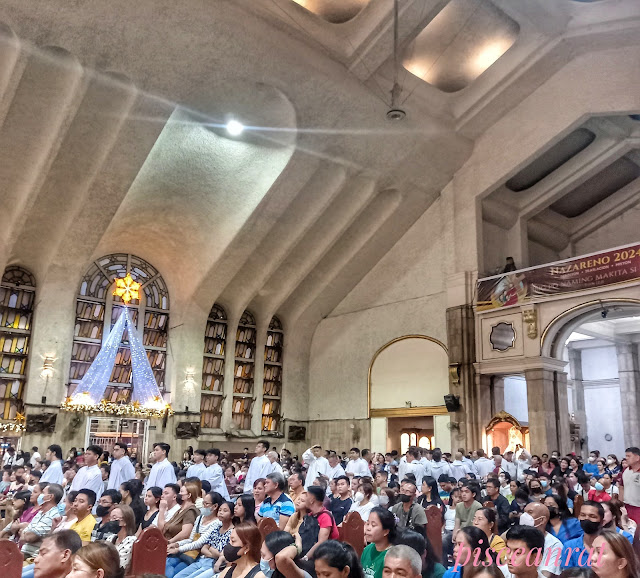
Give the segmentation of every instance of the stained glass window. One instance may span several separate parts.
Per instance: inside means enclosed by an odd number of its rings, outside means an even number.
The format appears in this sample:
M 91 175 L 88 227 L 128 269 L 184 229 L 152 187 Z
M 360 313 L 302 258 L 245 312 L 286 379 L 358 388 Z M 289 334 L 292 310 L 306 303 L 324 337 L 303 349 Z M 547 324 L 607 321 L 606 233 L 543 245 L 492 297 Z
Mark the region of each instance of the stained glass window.
M 29 345 L 35 299 L 35 279 L 31 273 L 19 266 L 8 266 L 0 283 L 0 420 L 15 420 L 17 412 L 24 413 L 23 400 L 26 383 L 26 370 L 29 352 Z
M 254 375 L 255 363 L 256 329 L 255 319 L 250 312 L 245 311 L 240 320 L 237 331 L 236 340 L 232 412 L 232 419 L 238 428 L 244 430 L 251 430 L 252 409 L 254 394 Z
M 201 428 L 221 428 L 222 405 L 224 386 L 224 375 L 227 328 L 227 317 L 224 309 L 219 304 L 214 304 L 209 315 L 206 328 L 204 342 L 204 352 L 201 393 Z
M 76 320 L 69 377 L 70 385 L 68 395 L 72 393 L 99 352 L 104 340 L 122 313 L 124 305 L 121 298 L 113 295 L 114 280 L 129 275 L 141 285 L 141 299 L 130 301 L 129 306 L 132 321 L 142 334 L 143 343 L 157 383 L 161 392 L 165 393 L 165 378 L 169 316 L 169 294 L 165 283 L 159 272 L 150 264 L 138 257 L 128 254 L 111 254 L 94 261 L 82 279 L 76 303 Z M 130 401 L 132 378 L 128 332 L 125 331 L 117 354 L 113 371 L 104 397 L 110 401 L 126 403 Z
M 278 318 L 274 316 L 271 321 L 267 333 L 264 355 L 263 405 L 262 410 L 262 431 L 279 431 L 281 415 L 282 379 L 284 337 L 282 324 Z

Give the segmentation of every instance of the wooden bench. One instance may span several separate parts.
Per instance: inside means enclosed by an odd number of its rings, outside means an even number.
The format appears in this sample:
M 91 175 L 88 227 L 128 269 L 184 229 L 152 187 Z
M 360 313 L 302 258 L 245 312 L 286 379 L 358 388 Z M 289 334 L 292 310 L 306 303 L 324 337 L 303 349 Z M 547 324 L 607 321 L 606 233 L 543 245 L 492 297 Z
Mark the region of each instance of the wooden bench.
M 424 510 L 427 518 L 426 535 L 432 547 L 437 558 L 441 561 L 443 552 L 442 535 L 442 512 L 438 506 L 430 505 Z
M 23 565 L 23 557 L 17 544 L 8 540 L 0 540 L 0 575 L 4 578 L 21 578 Z
M 575 499 L 573 500 L 574 504 L 573 513 L 574 517 L 578 518 L 580 513 L 581 508 L 584 502 L 583 497 L 580 495 L 576 495 Z
M 353 547 L 359 557 L 359 559 L 366 545 L 364 535 L 364 522 L 358 512 L 349 512 L 344 519 L 342 525 L 339 529 L 340 536 L 340 540 L 347 543 Z
M 279 531 L 279 527 L 276 523 L 274 519 L 270 518 L 262 518 L 258 524 L 258 528 L 262 536 L 263 540 L 266 536 L 275 531 Z
M 144 530 L 134 544 L 132 550 L 130 569 L 127 576 L 140 576 L 144 574 L 154 574 L 165 575 L 167 552 L 167 542 L 162 533 L 158 528 L 151 526 Z

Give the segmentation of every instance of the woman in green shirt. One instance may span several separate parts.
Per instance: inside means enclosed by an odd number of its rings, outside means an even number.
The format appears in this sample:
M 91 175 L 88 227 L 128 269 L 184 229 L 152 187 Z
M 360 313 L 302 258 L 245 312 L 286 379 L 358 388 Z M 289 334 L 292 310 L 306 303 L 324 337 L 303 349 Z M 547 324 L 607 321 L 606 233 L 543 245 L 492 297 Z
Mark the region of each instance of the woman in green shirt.
M 396 535 L 396 522 L 395 517 L 390 511 L 380 507 L 376 507 L 371 510 L 368 520 L 365 524 L 364 533 L 365 540 L 370 543 L 365 548 L 361 556 L 361 562 L 365 578 L 382 578 L 386 551 L 395 543 Z

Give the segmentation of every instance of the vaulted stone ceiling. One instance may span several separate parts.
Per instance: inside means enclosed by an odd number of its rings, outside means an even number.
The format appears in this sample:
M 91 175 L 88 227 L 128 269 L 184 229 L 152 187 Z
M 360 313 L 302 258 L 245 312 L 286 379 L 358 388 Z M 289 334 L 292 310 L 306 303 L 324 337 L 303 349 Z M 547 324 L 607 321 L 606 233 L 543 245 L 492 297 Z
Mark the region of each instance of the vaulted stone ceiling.
M 0 1 L 0 172 L 4 226 L 0 232 L 0 266 L 18 262 L 34 272 L 38 280 L 63 279 L 74 287 L 91 260 L 110 252 L 135 253 L 160 269 L 176 305 L 192 303 L 204 313 L 218 300 L 236 317 L 248 306 L 262 321 L 277 313 L 287 322 L 304 321 L 309 329 L 327 315 L 433 202 L 470 155 L 475 138 L 580 51 L 637 42 L 639 9 L 635 0 L 584 4 L 572 0 L 480 1 L 485 28 L 469 30 L 460 10 L 471 4 L 453 0 L 406 0 L 400 2 L 401 102 L 408 118 L 394 125 L 386 119 L 394 71 L 391 1 L 218 0 L 214 2 L 150 0 L 69 1 L 4 0 Z M 514 43 L 478 74 L 465 75 L 460 71 L 492 42 L 492 22 L 500 24 L 500 37 Z M 448 62 L 432 84 L 411 73 L 410 60 L 418 58 L 421 63 Z M 425 42 L 423 33 L 440 13 L 442 44 Z M 238 137 L 231 137 L 223 127 L 233 117 L 249 127 Z

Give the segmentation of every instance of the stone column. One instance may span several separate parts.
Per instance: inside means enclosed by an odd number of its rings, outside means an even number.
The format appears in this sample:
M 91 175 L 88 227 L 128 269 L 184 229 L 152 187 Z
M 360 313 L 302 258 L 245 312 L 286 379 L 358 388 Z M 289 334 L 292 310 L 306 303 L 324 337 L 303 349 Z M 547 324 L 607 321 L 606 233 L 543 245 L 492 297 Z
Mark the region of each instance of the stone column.
M 638 369 L 638 359 L 634 345 L 629 343 L 616 343 L 622 412 L 625 446 L 637 446 L 640 441 L 640 423 L 638 413 L 639 409 L 638 404 L 638 387 L 640 384 L 640 373 Z
M 491 388 L 491 416 L 505 410 L 504 380 L 504 376 L 493 376 Z
M 538 454 L 558 450 L 562 455 L 570 450 L 568 402 L 566 383 L 566 373 L 557 370 L 564 367 L 564 362 L 557 360 L 540 358 L 542 366 L 525 369 L 525 376 L 527 383 L 527 392 L 531 453 Z

